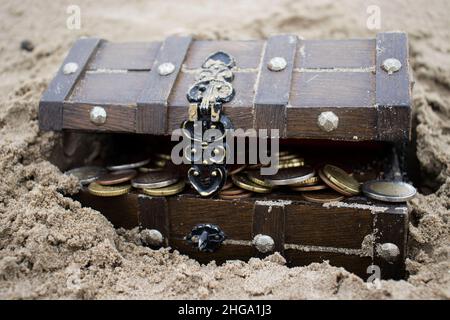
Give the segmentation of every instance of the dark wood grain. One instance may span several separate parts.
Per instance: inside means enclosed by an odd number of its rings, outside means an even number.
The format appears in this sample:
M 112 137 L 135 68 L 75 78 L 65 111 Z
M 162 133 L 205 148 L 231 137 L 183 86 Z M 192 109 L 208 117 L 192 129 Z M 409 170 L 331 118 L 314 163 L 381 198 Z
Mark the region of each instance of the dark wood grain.
M 90 112 L 93 107 L 92 105 L 80 103 L 64 103 L 63 113 L 64 123 L 63 129 L 79 129 L 102 132 L 133 132 L 135 127 L 136 110 L 136 106 L 128 106 L 108 104 L 104 104 L 100 103 L 96 105 L 104 108 L 107 114 L 106 123 L 99 125 L 94 124 L 90 119 Z
M 214 41 L 208 41 L 200 40 L 198 41 L 194 41 L 190 47 L 184 66 L 188 69 L 196 69 L 200 68 L 208 56 L 218 51 L 223 51 L 233 56 L 235 60 L 237 69 L 255 69 L 254 72 L 259 67 L 264 41 L 255 40 L 243 41 L 226 41 L 222 40 Z
M 285 242 L 306 245 L 327 247 L 360 249 L 364 238 L 372 233 L 372 215 L 370 211 L 353 208 L 340 208 L 334 207 L 326 208 L 319 206 L 309 205 L 288 206 L 286 209 L 286 221 Z
M 74 200 L 80 201 L 84 207 L 89 207 L 99 211 L 106 216 L 109 221 L 117 228 L 122 227 L 122 228 L 131 229 L 139 225 L 139 208 L 137 198 L 135 195 L 130 194 L 114 197 L 102 197 L 91 195 L 86 188 L 74 196 Z
M 410 138 L 411 116 L 411 90 L 408 45 L 407 34 L 398 32 L 382 33 L 377 35 L 376 42 L 377 46 L 376 55 L 376 103 L 379 109 L 378 128 L 379 126 L 379 139 L 383 140 L 387 138 L 398 140 L 407 140 Z M 390 75 L 381 68 L 383 61 L 389 58 L 395 58 L 401 62 L 402 68 L 398 71 Z
M 268 204 L 266 205 L 261 202 L 255 202 L 254 210 L 253 223 L 253 237 L 259 234 L 271 236 L 275 243 L 275 247 L 274 251 L 282 253 L 284 252 L 285 234 L 285 227 L 286 213 L 284 205 L 273 205 Z M 257 254 L 258 252 L 256 249 L 255 251 Z
M 293 107 L 358 107 L 373 106 L 375 102 L 375 75 L 371 72 L 297 72 L 293 74 L 290 104 Z
M 356 255 L 350 255 L 342 253 L 326 252 L 308 252 L 290 249 L 286 249 L 284 255 L 285 255 L 288 266 L 305 266 L 315 262 L 320 263 L 327 261 L 331 265 L 337 267 L 344 267 L 347 271 L 355 273 L 365 281 L 371 274 L 367 274 L 367 269 L 372 263 L 372 257 L 363 257 Z M 336 282 L 339 282 L 338 278 Z
M 61 130 L 63 125 L 63 108 L 62 103 L 69 95 L 83 71 L 87 63 L 102 40 L 95 38 L 86 38 L 77 40 L 64 60 L 60 68 L 41 98 L 39 105 L 39 124 L 41 130 Z M 63 72 L 64 64 L 71 62 L 78 64 L 78 69 L 73 74 L 64 74 Z
M 374 249 L 374 264 L 380 267 L 381 274 L 382 278 L 402 279 L 405 275 L 405 268 L 404 261 L 406 257 L 409 216 L 407 206 L 402 205 L 397 208 L 392 207 L 384 212 L 377 213 L 374 219 L 375 238 Z M 399 248 L 400 254 L 396 260 L 392 262 L 387 261 L 381 258 L 376 247 L 384 243 L 390 243 L 394 244 Z
M 138 108 L 137 113 L 137 132 L 149 134 L 165 134 L 167 127 L 167 111 L 168 99 L 175 82 L 191 41 L 191 37 L 180 37 L 172 36 L 167 38 L 161 46 L 153 66 L 146 80 L 141 94 L 137 101 Z M 164 63 L 172 63 L 175 67 L 174 72 L 168 75 L 160 75 L 158 72 L 158 66 Z
M 95 105 L 100 104 L 106 104 L 123 105 L 125 106 L 132 105 L 136 106 L 136 102 L 141 92 L 144 88 L 146 79 L 149 77 L 149 72 L 129 71 L 131 72 L 115 73 L 86 73 L 79 82 L 69 98 L 67 100 L 72 103 L 78 103 Z M 134 132 L 134 127 L 129 130 Z
M 378 136 L 377 121 L 377 108 L 373 107 L 287 107 L 287 137 L 289 138 L 343 140 L 350 141 L 371 141 L 376 140 Z M 323 131 L 318 125 L 318 118 L 321 112 L 331 111 L 340 118 L 338 128 L 330 132 Z
M 203 223 L 210 223 L 218 225 L 225 233 L 229 239 L 240 240 L 252 240 L 253 203 L 242 202 L 199 198 L 174 197 L 168 199 L 170 211 L 170 233 L 175 238 L 181 238 L 187 235 L 195 225 Z
M 134 42 L 118 43 L 108 42 L 104 41 L 99 47 L 92 59 L 87 66 L 87 70 L 99 70 L 103 69 L 110 70 L 149 71 L 152 67 L 161 44 L 161 42 Z
M 138 195 L 139 211 L 139 215 L 140 227 L 146 229 L 155 229 L 161 232 L 164 238 L 164 244 L 166 247 L 169 243 L 170 234 L 169 233 L 169 218 L 167 198 L 163 197 L 151 197 L 144 195 Z
M 286 106 L 289 102 L 292 74 L 294 66 L 294 61 L 298 40 L 297 36 L 289 35 L 274 36 L 268 39 L 265 48 L 264 55 L 260 69 L 259 77 L 256 89 L 254 104 L 255 109 L 254 114 L 255 129 L 278 129 L 280 137 L 286 137 Z M 277 56 L 285 59 L 287 63 L 286 69 L 279 71 L 271 71 L 268 67 L 269 61 Z
M 351 39 L 349 40 L 302 40 L 298 50 L 295 65 L 296 68 L 328 69 L 329 68 L 369 68 L 375 65 L 375 39 Z

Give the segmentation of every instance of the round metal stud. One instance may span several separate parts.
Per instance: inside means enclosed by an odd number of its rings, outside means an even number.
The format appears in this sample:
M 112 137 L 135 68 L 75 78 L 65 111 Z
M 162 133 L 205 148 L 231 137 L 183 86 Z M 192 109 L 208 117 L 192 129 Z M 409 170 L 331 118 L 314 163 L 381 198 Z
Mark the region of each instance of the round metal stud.
M 268 65 L 268 69 L 272 71 L 281 71 L 285 69 L 287 65 L 287 61 L 282 57 L 274 57 L 269 61 Z
M 155 229 L 145 229 L 141 231 L 141 237 L 144 243 L 151 246 L 161 246 L 163 243 L 163 236 L 160 231 L 159 231 Z
M 381 66 L 384 71 L 388 72 L 389 76 L 390 75 L 400 70 L 402 66 L 401 62 L 397 59 L 393 58 L 389 58 L 385 60 L 384 60 Z
M 163 63 L 158 66 L 158 71 L 159 75 L 164 76 L 168 75 L 174 72 L 175 68 L 175 65 L 169 62 L 165 62 L 167 63 Z
M 262 253 L 268 253 L 273 251 L 275 247 L 275 243 L 272 237 L 265 235 L 259 234 L 254 237 L 253 242 L 253 243 L 258 251 Z
M 91 109 L 90 114 L 90 118 L 91 122 L 97 125 L 101 125 L 105 123 L 107 118 L 107 114 L 105 109 L 103 107 L 97 106 L 95 106 Z
M 377 246 L 377 252 L 381 258 L 390 263 L 391 263 L 395 262 L 398 258 L 400 254 L 400 250 L 399 250 L 398 246 L 392 243 L 384 243 L 382 244 Z
M 317 123 L 319 127 L 323 130 L 327 132 L 330 132 L 334 130 L 338 127 L 339 121 L 339 120 L 338 116 L 334 113 L 330 111 L 326 111 L 328 112 L 323 112 L 319 115 Z
M 67 62 L 63 67 L 63 73 L 66 74 L 66 75 L 75 73 L 78 69 L 78 64 L 74 62 Z

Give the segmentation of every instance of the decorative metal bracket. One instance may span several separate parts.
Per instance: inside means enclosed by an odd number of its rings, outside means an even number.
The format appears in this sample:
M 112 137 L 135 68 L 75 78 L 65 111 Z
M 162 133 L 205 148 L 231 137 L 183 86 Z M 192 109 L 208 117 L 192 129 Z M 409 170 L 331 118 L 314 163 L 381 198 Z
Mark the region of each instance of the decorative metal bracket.
M 202 69 L 196 78 L 195 84 L 188 89 L 187 98 L 190 103 L 188 113 L 188 120 L 184 121 L 181 126 L 186 137 L 190 139 L 191 145 L 184 150 L 184 155 L 192 165 L 188 172 L 188 178 L 193 187 L 203 196 L 209 196 L 219 191 L 226 181 L 227 173 L 225 165 L 227 148 L 225 136 L 227 130 L 232 129 L 232 124 L 229 118 L 222 113 L 222 104 L 232 100 L 235 92 L 230 82 L 233 80 L 233 74 L 231 70 L 235 63 L 234 58 L 225 52 L 216 52 L 208 57 L 202 65 Z

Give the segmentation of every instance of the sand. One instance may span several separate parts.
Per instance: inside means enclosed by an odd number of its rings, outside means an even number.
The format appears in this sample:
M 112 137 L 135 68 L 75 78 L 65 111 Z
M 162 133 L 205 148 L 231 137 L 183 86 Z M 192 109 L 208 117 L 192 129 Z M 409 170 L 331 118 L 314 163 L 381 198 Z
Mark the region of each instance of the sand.
M 313 1 L 257 1 L 238 1 L 231 6 L 228 2 L 210 1 L 126 1 L 77 1 L 81 8 L 82 22 L 80 31 L 66 29 L 66 7 L 73 1 L 1 1 L 0 9 L 0 297 L 6 299 L 66 298 L 71 299 L 136 298 L 156 299 L 177 298 L 211 299 L 216 298 L 351 299 L 450 298 L 449 219 L 450 197 L 450 18 L 450 2 L 436 0 L 406 1 Z M 77 182 L 65 176 L 47 160 L 51 151 L 60 141 L 60 134 L 39 132 L 37 118 L 38 102 L 43 91 L 59 66 L 74 40 L 81 36 L 98 36 L 114 41 L 147 41 L 160 40 L 171 34 L 193 33 L 199 39 L 240 39 L 263 38 L 274 33 L 289 32 L 310 39 L 365 37 L 373 37 L 377 31 L 366 29 L 366 8 L 371 3 L 381 7 L 381 31 L 404 30 L 410 35 L 412 65 L 415 76 L 413 146 L 410 156 L 412 164 L 417 167 L 417 185 L 421 193 L 409 203 L 412 214 L 407 267 L 411 277 L 402 281 L 381 281 L 379 289 L 370 289 L 361 279 L 341 268 L 333 267 L 326 263 L 317 263 L 304 267 L 286 268 L 284 259 L 276 253 L 265 260 L 252 259 L 248 262 L 232 261 L 218 267 L 213 263 L 203 266 L 185 256 L 167 249 L 152 250 L 144 246 L 137 230 L 116 230 L 101 214 L 62 195 L 77 192 Z M 28 39 L 36 46 L 32 52 L 20 51 L 20 41 Z

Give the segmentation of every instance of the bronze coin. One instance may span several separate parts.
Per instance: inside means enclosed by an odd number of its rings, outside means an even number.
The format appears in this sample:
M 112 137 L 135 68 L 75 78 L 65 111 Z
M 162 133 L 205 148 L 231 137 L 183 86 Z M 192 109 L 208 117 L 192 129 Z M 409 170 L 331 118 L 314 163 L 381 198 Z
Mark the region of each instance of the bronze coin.
M 224 185 L 221 190 L 224 191 L 229 189 L 234 186 L 233 182 L 231 180 L 227 179 L 226 183 Z
M 326 189 L 329 187 L 326 185 L 322 184 L 320 185 L 313 185 L 307 186 L 309 185 L 294 187 L 290 188 L 295 191 L 316 191 Z
M 104 185 L 115 185 L 129 181 L 135 177 L 137 173 L 135 170 L 131 169 L 129 170 L 123 170 L 113 171 L 109 173 L 99 176 L 99 178 L 95 181 L 99 184 Z
M 246 192 L 246 190 L 239 188 L 235 187 L 231 187 L 231 188 L 227 190 L 223 190 L 218 193 L 221 195 L 223 195 L 228 196 L 240 194 Z
M 223 199 L 224 200 L 232 200 L 248 198 L 252 197 L 253 193 L 252 192 L 244 191 L 246 192 L 235 195 L 221 195 L 219 192 L 219 198 Z
M 230 176 L 234 175 L 246 169 L 247 165 L 246 164 L 243 164 L 239 165 L 231 165 L 228 170 L 229 170 L 228 173 Z
M 311 202 L 318 203 L 323 203 L 339 201 L 345 198 L 344 197 L 344 196 L 334 191 L 330 190 L 320 190 L 322 191 L 306 192 L 305 192 L 301 194 L 304 199 Z
M 343 195 L 346 196 L 350 197 L 354 195 L 353 194 L 348 192 L 347 191 L 342 189 L 338 186 L 331 182 L 321 170 L 318 171 L 319 176 L 323 182 L 329 186 L 329 187 Z
M 142 174 L 132 179 L 131 184 L 134 188 L 148 188 L 146 189 L 155 188 L 162 188 L 176 183 L 179 179 L 179 174 L 175 171 L 171 171 L 165 170 L 163 171 L 158 171 Z

